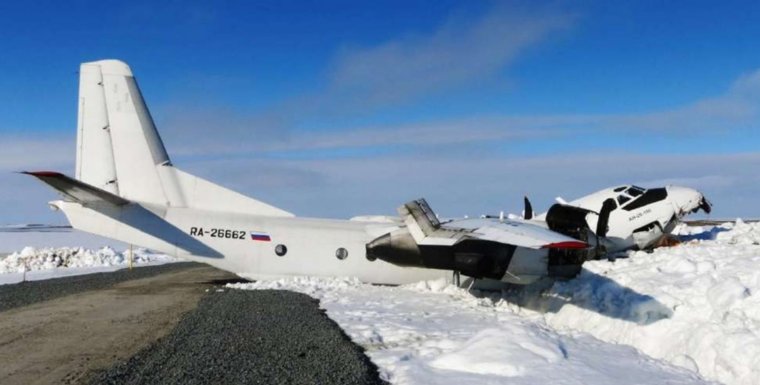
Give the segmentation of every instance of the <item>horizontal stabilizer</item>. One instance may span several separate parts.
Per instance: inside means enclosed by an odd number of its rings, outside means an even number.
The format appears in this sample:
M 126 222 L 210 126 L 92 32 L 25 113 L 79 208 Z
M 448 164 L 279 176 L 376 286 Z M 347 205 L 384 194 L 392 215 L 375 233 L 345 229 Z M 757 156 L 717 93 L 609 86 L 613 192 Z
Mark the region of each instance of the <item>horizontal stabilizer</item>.
M 71 200 L 83 204 L 83 205 L 104 202 L 118 206 L 122 206 L 130 203 L 130 201 L 109 192 L 90 185 L 57 172 L 44 171 L 30 172 L 24 171 L 23 174 L 34 176 L 52 187 L 63 195 L 67 200 Z

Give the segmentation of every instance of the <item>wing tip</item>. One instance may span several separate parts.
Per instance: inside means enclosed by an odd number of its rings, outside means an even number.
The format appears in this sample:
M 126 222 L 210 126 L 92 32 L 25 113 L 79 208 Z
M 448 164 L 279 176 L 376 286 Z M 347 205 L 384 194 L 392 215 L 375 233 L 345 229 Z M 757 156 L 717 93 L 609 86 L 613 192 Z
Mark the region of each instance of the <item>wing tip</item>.
M 588 243 L 580 241 L 563 241 L 561 242 L 557 242 L 544 245 L 540 248 L 547 249 L 585 249 L 591 247 Z
M 52 171 L 21 171 L 18 173 L 22 174 L 29 175 L 40 178 L 41 177 L 60 177 L 64 175 L 63 173 Z

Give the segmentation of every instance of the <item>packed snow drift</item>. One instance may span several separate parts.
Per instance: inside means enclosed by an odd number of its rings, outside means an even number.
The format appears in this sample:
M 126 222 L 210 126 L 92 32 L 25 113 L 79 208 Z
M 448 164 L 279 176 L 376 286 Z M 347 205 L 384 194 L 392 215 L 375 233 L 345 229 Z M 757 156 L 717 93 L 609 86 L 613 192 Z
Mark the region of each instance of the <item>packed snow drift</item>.
M 681 227 L 678 231 L 687 242 L 676 247 L 656 249 L 653 253 L 636 252 L 614 262 L 598 261 L 585 264 L 583 273 L 578 279 L 556 284 L 542 297 L 514 310 L 528 317 L 539 317 L 549 326 L 557 330 L 586 332 L 602 340 L 633 346 L 649 356 L 667 361 L 723 383 L 741 385 L 760 384 L 760 223 L 749 224 L 739 221 L 715 227 Z M 562 301 L 572 306 L 561 306 Z
M 0 259 L 0 284 L 18 282 L 25 279 L 30 280 L 36 280 L 64 276 L 116 270 L 127 266 L 129 262 L 129 250 L 119 252 L 109 247 L 94 250 L 78 247 L 41 248 L 27 247 L 22 250 Z M 178 261 L 174 258 L 163 254 L 158 254 L 142 248 L 133 249 L 132 261 L 134 265 L 153 265 Z
M 734 385 L 760 384 L 760 285 L 760 225 L 739 222 L 713 227 L 680 227 L 677 231 L 685 242 L 675 247 L 658 249 L 651 253 L 631 252 L 626 258 L 588 262 L 579 278 L 567 281 L 540 284 L 497 292 L 470 292 L 439 281 L 396 287 L 370 286 L 351 279 L 290 278 L 276 281 L 229 285 L 240 289 L 282 289 L 299 291 L 319 299 L 323 308 L 369 356 L 379 367 L 384 378 L 395 384 L 524 383 L 602 384 L 613 383 L 706 383 L 713 381 Z

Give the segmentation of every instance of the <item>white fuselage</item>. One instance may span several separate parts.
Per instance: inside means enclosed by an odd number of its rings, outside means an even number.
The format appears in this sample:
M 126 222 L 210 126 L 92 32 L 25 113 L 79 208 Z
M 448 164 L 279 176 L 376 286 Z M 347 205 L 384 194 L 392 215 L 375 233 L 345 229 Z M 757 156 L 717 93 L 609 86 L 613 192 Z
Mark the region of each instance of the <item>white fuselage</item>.
M 401 267 L 379 260 L 370 261 L 366 257 L 364 245 L 375 237 L 399 226 L 389 223 L 383 223 L 290 217 L 275 217 L 206 211 L 186 208 L 145 208 L 139 205 L 130 205 L 106 215 L 73 202 L 58 201 L 51 203 L 64 211 L 72 225 L 78 229 L 202 263 L 206 263 L 249 279 L 270 279 L 288 276 L 340 276 L 355 277 L 364 282 L 392 284 L 402 284 L 440 278 L 451 278 L 451 271 L 417 268 Z M 275 253 L 276 245 L 284 245 L 288 250 L 282 257 Z M 338 259 L 336 253 L 341 247 L 347 251 L 347 258 Z M 269 240 L 254 240 L 251 233 L 268 235 Z

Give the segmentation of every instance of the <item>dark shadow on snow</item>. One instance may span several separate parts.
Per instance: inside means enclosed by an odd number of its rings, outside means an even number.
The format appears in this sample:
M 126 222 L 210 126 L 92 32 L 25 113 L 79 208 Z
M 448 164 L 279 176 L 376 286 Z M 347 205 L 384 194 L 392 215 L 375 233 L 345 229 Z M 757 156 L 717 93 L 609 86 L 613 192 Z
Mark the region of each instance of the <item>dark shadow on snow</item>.
M 730 229 L 724 227 L 716 226 L 700 233 L 688 235 L 680 235 L 676 238 L 681 242 L 689 242 L 695 240 L 712 240 L 716 239 L 718 234 L 722 232 L 729 231 Z
M 543 280 L 530 285 L 522 286 L 514 285 L 500 292 L 488 292 L 472 291 L 473 295 L 490 298 L 495 301 L 504 300 L 522 307 L 542 313 L 556 313 L 566 306 L 574 306 L 589 310 L 610 318 L 618 319 L 642 325 L 646 325 L 672 317 L 674 311 L 651 296 L 639 293 L 604 276 L 583 269 L 580 275 L 575 279 L 564 281 Z
M 216 286 L 224 286 L 228 284 L 248 283 L 253 282 L 244 278 L 238 277 L 237 278 L 215 279 L 202 282 L 204 284 L 208 284 Z

